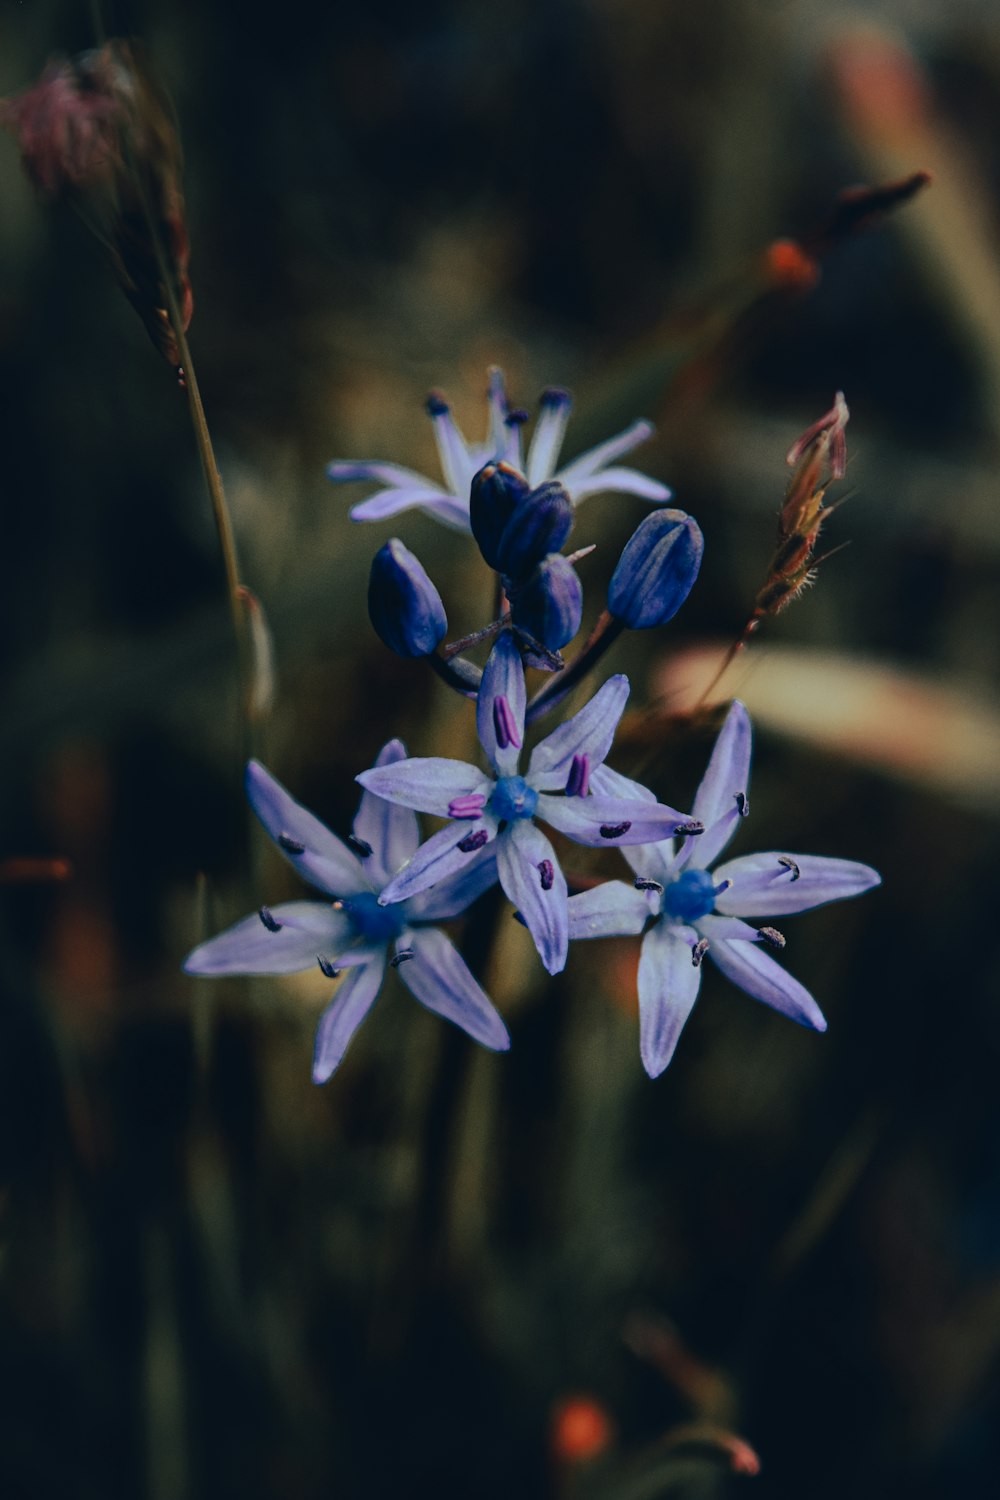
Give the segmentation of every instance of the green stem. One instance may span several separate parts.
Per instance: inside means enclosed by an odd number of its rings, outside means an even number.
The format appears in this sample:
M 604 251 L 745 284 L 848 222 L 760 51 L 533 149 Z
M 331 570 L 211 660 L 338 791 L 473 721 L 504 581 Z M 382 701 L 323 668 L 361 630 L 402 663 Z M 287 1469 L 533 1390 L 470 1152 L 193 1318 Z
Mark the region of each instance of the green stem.
M 554 676 L 529 704 L 526 713 L 526 724 L 532 724 L 560 703 L 594 667 L 600 658 L 614 642 L 625 627 L 605 609 L 599 618 L 593 630 L 575 660 L 560 673 Z

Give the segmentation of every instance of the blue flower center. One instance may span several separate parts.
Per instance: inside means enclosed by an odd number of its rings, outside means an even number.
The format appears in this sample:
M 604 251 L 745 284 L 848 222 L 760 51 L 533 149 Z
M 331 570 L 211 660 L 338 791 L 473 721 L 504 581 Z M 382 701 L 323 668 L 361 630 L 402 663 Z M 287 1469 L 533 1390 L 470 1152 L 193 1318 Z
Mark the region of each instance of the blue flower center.
M 662 900 L 662 909 L 665 914 L 685 922 L 693 922 L 713 911 L 717 892 L 715 882 L 710 874 L 703 870 L 687 870 L 665 888 Z
M 378 898 L 374 893 L 364 892 L 345 899 L 342 904 L 358 937 L 368 944 L 389 943 L 399 936 L 405 924 L 404 911 L 405 902 L 382 906 L 378 905 Z
M 537 792 L 527 785 L 523 777 L 515 775 L 498 778 L 489 802 L 491 812 L 500 820 L 508 822 L 520 819 L 530 819 L 535 814 L 538 798 Z

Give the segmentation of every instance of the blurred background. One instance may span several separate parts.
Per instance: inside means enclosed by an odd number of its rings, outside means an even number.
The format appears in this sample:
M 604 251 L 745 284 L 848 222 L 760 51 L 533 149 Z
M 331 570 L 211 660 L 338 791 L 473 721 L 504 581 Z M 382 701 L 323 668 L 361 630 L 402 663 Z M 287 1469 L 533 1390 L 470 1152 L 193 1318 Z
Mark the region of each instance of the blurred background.
M 104 7 L 108 33 L 142 38 L 183 134 L 195 304 L 191 341 L 238 535 L 244 579 L 264 603 L 273 633 L 278 694 L 255 747 L 277 776 L 342 834 L 350 827 L 357 774 L 395 733 L 424 755 L 469 741 L 468 709 L 428 674 L 389 655 L 363 618 L 368 560 L 391 530 L 419 554 L 442 590 L 455 636 L 480 624 L 486 574 L 466 541 L 411 513 L 389 526 L 355 527 L 322 469 L 330 458 L 384 458 L 437 474 L 423 397 L 443 388 L 470 438 L 484 437 L 486 367 L 501 364 L 518 405 L 555 383 L 575 392 L 569 456 L 644 414 L 659 425 L 636 465 L 668 482 L 707 535 L 702 579 L 670 627 L 620 642 L 607 664 L 633 678 L 633 709 L 611 762 L 687 806 L 719 716 L 687 716 L 747 618 L 770 561 L 791 441 L 845 391 L 851 464 L 823 545 L 846 543 L 807 596 L 765 627 L 716 695 L 743 697 L 757 723 L 752 823 L 734 852 L 779 847 L 864 860 L 884 872 L 883 889 L 788 922 L 785 960 L 829 1016 L 827 1036 L 805 1033 L 741 994 L 710 969 L 671 1068 L 654 1084 L 640 1070 L 633 943 L 586 944 L 550 982 L 505 910 L 480 961 L 514 1039 L 509 1056 L 487 1055 L 390 986 L 327 1088 L 309 1083 L 312 1031 L 330 989 L 323 977 L 195 985 L 178 968 L 194 942 L 259 905 L 302 893 L 243 806 L 233 644 L 221 564 L 184 400 L 79 220 L 37 202 L 9 138 L 0 139 L 0 400 L 5 501 L 0 818 L 0 1470 L 4 1496 L 215 1500 L 409 1495 L 563 1497 L 970 1497 L 995 1492 L 1000 1304 L 1000 1025 L 996 917 L 1000 516 L 1000 16 L 990 0 L 875 0 L 855 12 L 806 0 L 575 0 L 309 6 L 141 0 Z M 51 56 L 95 44 L 89 5 L 0 0 L 0 94 L 27 87 Z M 590 625 L 618 550 L 646 511 L 637 499 L 589 500 L 577 526 Z M 928 169 L 935 183 L 882 221 L 831 232 L 837 193 Z

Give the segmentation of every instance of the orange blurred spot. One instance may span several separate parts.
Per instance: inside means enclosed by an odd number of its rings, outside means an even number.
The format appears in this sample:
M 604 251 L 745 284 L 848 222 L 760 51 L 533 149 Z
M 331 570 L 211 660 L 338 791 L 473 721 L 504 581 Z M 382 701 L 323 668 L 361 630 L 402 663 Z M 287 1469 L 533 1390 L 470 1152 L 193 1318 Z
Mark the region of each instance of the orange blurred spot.
M 556 1405 L 552 1413 L 551 1444 L 554 1455 L 560 1462 L 568 1464 L 586 1463 L 600 1455 L 610 1446 L 613 1435 L 613 1427 L 607 1412 L 594 1398 L 584 1395 L 566 1397 Z
M 630 1016 L 635 1018 L 640 946 L 638 939 L 632 938 L 610 939 L 605 946 L 605 958 L 603 970 L 604 986 L 608 995 L 616 1006 Z
M 72 867 L 69 860 L 61 857 L 24 857 L 16 856 L 0 861 L 0 884 L 18 884 L 60 882 L 69 879 L 72 874 Z
M 760 1473 L 761 1466 L 759 1457 L 745 1440 L 733 1437 L 730 1446 L 730 1461 L 733 1472 L 754 1476 Z
M 820 278 L 820 269 L 815 259 L 806 253 L 798 243 L 789 239 L 777 239 L 765 251 L 766 270 L 769 278 L 777 288 L 801 291 L 808 291 L 817 284 Z

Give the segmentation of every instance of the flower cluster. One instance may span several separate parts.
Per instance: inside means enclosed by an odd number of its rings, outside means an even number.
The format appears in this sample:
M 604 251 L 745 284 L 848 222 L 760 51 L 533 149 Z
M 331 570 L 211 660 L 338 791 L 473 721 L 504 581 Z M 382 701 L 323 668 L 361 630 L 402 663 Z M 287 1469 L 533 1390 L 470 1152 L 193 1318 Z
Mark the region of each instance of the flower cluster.
M 358 778 L 364 795 L 347 845 L 304 809 L 255 761 L 247 768 L 247 797 L 269 835 L 301 875 L 328 898 L 267 907 L 194 950 L 184 965 L 191 974 L 285 974 L 317 964 L 328 978 L 348 970 L 319 1024 L 314 1065 L 316 1082 L 329 1078 L 380 990 L 387 965 L 396 969 L 416 999 L 495 1051 L 510 1045 L 505 1025 L 455 946 L 436 924 L 459 916 L 497 882 L 530 933 L 545 970 L 562 971 L 573 939 L 643 934 L 639 971 L 640 1048 L 645 1070 L 654 1077 L 665 1069 L 697 994 L 706 954 L 736 985 L 804 1025 L 823 1031 L 826 1022 L 811 995 L 764 950 L 785 946 L 777 929 L 748 920 L 775 917 L 860 893 L 879 883 L 875 870 L 843 860 L 777 852 L 736 858 L 710 871 L 748 812 L 751 724 L 743 704 L 732 704 L 689 815 L 605 764 L 630 691 L 626 676 L 612 675 L 580 709 L 525 749 L 529 727 L 553 711 L 622 631 L 663 625 L 680 608 L 697 578 L 704 542 L 692 517 L 662 505 L 639 525 L 611 573 L 606 610 L 571 664 L 559 654 L 581 628 L 584 594 L 571 557 L 562 554 L 579 500 L 599 489 L 616 489 L 663 503 L 670 491 L 633 470 L 608 466 L 652 432 L 643 422 L 556 472 L 571 402 L 563 391 L 547 391 L 526 458 L 521 455 L 524 414 L 509 409 L 501 375 L 493 371 L 489 391 L 490 430 L 485 444 L 470 448 L 438 396 L 429 403 L 447 488 L 391 464 L 332 464 L 331 479 L 376 479 L 384 488 L 352 511 L 355 519 L 380 519 L 415 505 L 471 533 L 496 580 L 497 617 L 453 647 L 441 647 L 449 626 L 441 596 L 418 559 L 394 537 L 374 557 L 369 584 L 369 614 L 380 639 L 401 657 L 427 660 L 455 690 L 475 700 L 476 727 L 484 765 L 442 757 L 410 757 L 395 739 Z M 635 875 L 632 885 L 613 878 L 581 891 L 540 823 L 577 845 L 620 849 Z M 554 674 L 529 702 L 526 671 L 533 666 Z M 445 820 L 445 826 L 420 842 L 416 813 Z M 483 671 L 463 654 L 485 639 L 493 642 Z

